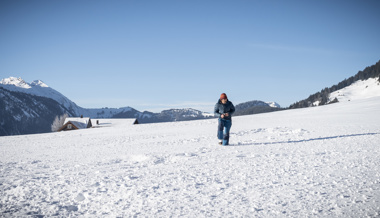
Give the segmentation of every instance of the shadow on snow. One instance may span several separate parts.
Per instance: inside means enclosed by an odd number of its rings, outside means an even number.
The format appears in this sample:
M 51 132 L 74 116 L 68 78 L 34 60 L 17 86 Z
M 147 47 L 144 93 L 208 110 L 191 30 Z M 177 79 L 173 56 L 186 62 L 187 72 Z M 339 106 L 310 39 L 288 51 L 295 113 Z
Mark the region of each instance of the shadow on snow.
M 380 133 L 364 133 L 360 134 L 354 134 L 344 135 L 325 137 L 314 138 L 308 139 L 297 140 L 293 140 L 274 142 L 264 142 L 246 143 L 242 143 L 234 144 L 234 146 L 240 146 L 259 145 L 267 145 L 280 144 L 299 143 L 314 141 L 331 140 L 331 139 L 344 138 L 362 136 L 379 135 Z

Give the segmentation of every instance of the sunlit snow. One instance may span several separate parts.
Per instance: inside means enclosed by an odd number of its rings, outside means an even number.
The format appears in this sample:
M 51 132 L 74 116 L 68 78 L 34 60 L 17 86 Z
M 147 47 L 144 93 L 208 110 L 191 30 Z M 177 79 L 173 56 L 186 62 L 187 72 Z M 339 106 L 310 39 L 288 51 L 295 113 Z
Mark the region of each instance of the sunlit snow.
M 234 117 L 231 132 L 231 146 L 220 146 L 217 142 L 217 119 L 195 121 L 134 125 L 129 120 L 117 119 L 99 120 L 98 128 L 45 134 L 0 137 L 0 213 L 6 217 L 42 216 L 125 217 L 179 217 L 314 217 L 380 217 L 380 119 L 379 114 L 380 96 L 366 99 L 348 101 L 325 106 L 238 117 Z
M 380 96 L 380 83 L 379 78 L 370 78 L 366 80 L 361 80 L 357 81 L 351 85 L 340 90 L 334 92 L 330 94 L 330 98 L 329 98 L 331 101 L 337 98 L 339 102 L 348 101 L 359 99 L 372 98 L 370 97 Z

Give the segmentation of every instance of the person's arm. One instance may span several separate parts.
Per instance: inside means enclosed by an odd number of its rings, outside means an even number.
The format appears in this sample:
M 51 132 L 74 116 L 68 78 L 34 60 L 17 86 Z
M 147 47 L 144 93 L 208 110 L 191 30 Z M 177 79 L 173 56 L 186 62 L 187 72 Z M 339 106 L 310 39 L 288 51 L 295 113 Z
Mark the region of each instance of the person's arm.
M 231 115 L 235 112 L 235 108 L 233 104 L 232 103 L 231 101 L 231 107 L 229 112 L 229 116 L 233 116 Z
M 218 103 L 217 103 L 214 108 L 214 114 L 216 117 L 220 117 L 221 116 L 221 112 L 220 114 L 219 111 Z

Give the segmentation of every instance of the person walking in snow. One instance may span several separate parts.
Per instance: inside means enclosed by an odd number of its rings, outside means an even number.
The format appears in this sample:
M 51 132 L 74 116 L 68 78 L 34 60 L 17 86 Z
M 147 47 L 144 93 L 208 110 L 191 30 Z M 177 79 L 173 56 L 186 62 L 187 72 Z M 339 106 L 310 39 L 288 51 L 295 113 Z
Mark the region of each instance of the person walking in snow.
M 222 145 L 228 145 L 229 143 L 229 135 L 232 124 L 231 115 L 235 112 L 235 108 L 232 102 L 229 101 L 226 94 L 222 93 L 219 100 L 218 101 L 215 106 L 214 111 L 215 116 L 219 117 L 218 122 L 218 131 L 217 136 L 219 140 L 219 144 Z

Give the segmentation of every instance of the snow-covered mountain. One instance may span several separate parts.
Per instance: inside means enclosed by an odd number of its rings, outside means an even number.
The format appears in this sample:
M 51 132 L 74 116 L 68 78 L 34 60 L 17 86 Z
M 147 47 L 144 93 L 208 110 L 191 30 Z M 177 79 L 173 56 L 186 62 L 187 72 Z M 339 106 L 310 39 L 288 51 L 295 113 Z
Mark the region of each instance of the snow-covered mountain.
M 380 96 L 380 79 L 378 78 L 369 78 L 365 80 L 359 80 L 355 82 L 348 86 L 333 92 L 328 95 L 327 105 L 332 103 L 349 101 L 359 99 L 363 99 L 370 98 L 378 96 Z M 318 100 L 313 102 L 312 106 L 317 106 L 321 105 L 321 102 L 322 101 Z
M 50 87 L 40 80 L 36 80 L 31 83 L 25 82 L 22 78 L 10 77 L 11 78 L 2 79 L 0 82 L 0 87 L 12 91 L 16 92 L 20 92 L 32 95 L 44 97 L 52 99 L 63 105 L 68 111 L 72 115 L 78 116 L 81 115 L 88 117 L 97 118 L 111 118 L 115 117 L 120 118 L 139 118 L 147 121 L 155 116 L 162 117 L 166 117 L 165 121 L 181 120 L 191 118 L 197 119 L 198 118 L 206 118 L 211 116 L 210 114 L 206 113 L 193 109 L 175 109 L 163 111 L 161 113 L 141 112 L 134 109 L 130 107 L 114 108 L 109 108 L 89 109 L 83 108 L 77 105 L 69 99 L 57 91 Z
M 45 132 L 49 131 L 50 125 L 53 121 L 55 116 L 66 113 L 70 116 L 84 116 L 94 118 L 137 118 L 141 123 L 167 122 L 210 118 L 214 115 L 191 109 L 177 109 L 165 110 L 159 113 L 154 113 L 146 111 L 142 112 L 136 110 L 130 107 L 113 108 L 88 109 L 80 107 L 69 99 L 40 80 L 36 80 L 31 83 L 27 83 L 22 78 L 12 77 L 0 80 L 0 105 L 3 105 L 0 110 L 0 135 L 8 135 Z M 371 78 L 365 81 L 360 80 L 352 84 L 330 94 L 328 102 L 343 101 L 367 97 L 380 96 L 380 82 L 378 78 Z M 236 105 L 236 111 L 235 116 L 262 113 L 283 110 L 277 103 L 273 102 L 254 101 L 250 101 Z M 319 105 L 320 101 L 315 101 L 312 105 Z
M 266 102 L 270 107 L 277 108 L 281 108 L 281 107 L 278 103 L 274 102 Z
M 44 97 L 49 98 L 54 100 L 60 104 L 67 109 L 67 113 L 71 114 L 73 116 L 77 116 L 81 115 L 89 117 L 104 118 L 108 118 L 112 117 L 116 114 L 132 110 L 133 109 L 129 107 L 117 108 L 87 109 L 83 108 L 77 105 L 69 99 L 59 92 L 54 89 L 50 87 L 40 80 L 36 80 L 31 83 L 25 82 L 22 78 L 11 77 L 0 80 L 0 87 L 3 87 L 5 89 L 16 92 L 20 92 L 32 95 Z
M 380 82 L 380 60 L 377 63 L 371 66 L 367 67 L 362 71 L 360 71 L 356 74 L 334 85 L 329 88 L 327 87 L 318 92 L 311 95 L 307 98 L 303 100 L 297 102 L 289 106 L 290 109 L 301 108 L 308 107 L 321 106 L 333 103 L 339 102 L 339 99 L 343 100 L 347 100 L 350 98 L 341 98 L 345 94 L 341 92 L 345 92 L 350 91 L 354 94 L 346 94 L 349 96 L 353 96 L 355 99 L 357 96 L 361 98 L 366 97 L 377 96 L 379 86 L 376 86 L 376 81 Z
M 32 95 L 44 97 L 52 99 L 58 102 L 68 109 L 70 113 L 76 114 L 80 111 L 80 107 L 79 107 L 73 102 L 57 91 L 51 88 L 43 82 L 40 80 L 36 80 L 31 83 L 29 83 L 25 82 L 22 78 L 10 77 L 8 78 L 2 79 L 0 82 L 0 87 L 3 87 L 5 89 L 16 92 L 20 92 Z
M 204 112 L 190 108 L 185 108 L 187 109 L 175 109 L 165 110 L 161 112 L 159 116 L 169 118 L 170 120 L 179 121 L 187 120 L 200 119 L 211 117 L 214 117 L 214 115 Z
M 336 98 L 339 102 L 352 101 L 350 100 L 363 99 L 370 98 L 378 96 L 380 96 L 380 79 L 378 78 L 370 78 L 366 80 L 360 80 L 355 82 L 351 85 L 342 89 L 338 90 L 329 94 L 329 100 L 330 102 L 335 100 Z
M 59 114 L 67 113 L 73 116 L 63 105 L 50 98 L 43 97 L 19 92 L 11 91 L 0 86 L 0 136 L 5 135 L 11 135 L 26 134 L 46 132 L 50 131 L 50 126 L 55 117 Z
M 251 107 L 261 106 L 266 107 L 280 108 L 280 105 L 275 102 L 266 102 L 255 100 L 254 101 L 250 101 L 238 104 L 237 106 L 236 104 L 236 110 L 244 110 Z
M 236 109 L 235 116 L 238 115 L 247 115 L 260 113 L 271 112 L 275 111 L 282 110 L 279 104 L 275 102 L 267 102 L 255 100 L 254 101 L 244 102 L 246 103 L 241 103 L 235 106 Z
M 143 112 L 138 111 L 131 107 L 113 108 L 88 109 L 80 107 L 69 99 L 40 80 L 36 80 L 31 83 L 26 82 L 21 78 L 11 77 L 0 80 L 0 97 L 1 95 L 0 105 L 5 105 L 0 110 L 1 115 L 0 120 L 1 125 L 0 130 L 0 135 L 10 135 L 30 133 L 39 133 L 49 131 L 50 125 L 53 121 L 54 117 L 66 113 L 70 116 L 78 116 L 82 115 L 86 117 L 97 118 L 137 118 L 140 123 L 164 122 L 210 118 L 212 115 L 193 109 L 175 109 L 163 111 L 161 113 Z M 35 125 L 37 123 L 42 123 L 39 125 Z M 34 126 L 34 128 L 29 127 Z

